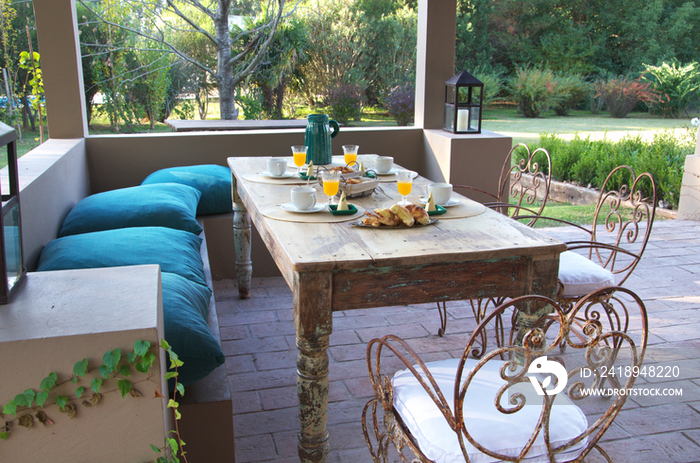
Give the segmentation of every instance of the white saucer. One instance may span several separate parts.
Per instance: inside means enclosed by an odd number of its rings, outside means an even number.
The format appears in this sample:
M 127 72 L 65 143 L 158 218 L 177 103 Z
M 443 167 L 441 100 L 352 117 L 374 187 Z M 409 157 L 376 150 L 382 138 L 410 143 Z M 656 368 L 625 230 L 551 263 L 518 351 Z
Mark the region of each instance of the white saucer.
M 297 173 L 288 171 L 283 174 L 284 175 L 278 176 L 274 175 L 267 171 L 262 171 L 257 173 L 259 174 L 259 175 L 270 178 L 281 179 L 293 177 Z
M 399 169 L 393 168 L 387 173 L 377 173 L 378 176 L 385 176 L 383 177 L 394 175 L 396 175 L 401 171 L 406 169 Z M 412 172 L 412 178 L 416 178 L 419 174 L 416 172 Z
M 399 171 L 399 169 L 393 168 L 389 171 L 385 173 L 375 172 L 380 176 L 385 176 L 394 175 L 398 173 Z M 376 172 L 376 169 L 375 170 Z
M 319 212 L 325 209 L 326 205 L 325 203 L 317 204 L 311 208 L 304 210 L 300 210 L 295 207 L 293 203 L 289 202 L 290 203 L 285 203 L 280 206 L 283 210 L 290 212 L 297 213 L 312 213 Z
M 455 198 L 451 198 L 446 204 L 437 204 L 443 207 L 452 207 L 461 204 L 461 200 Z M 419 201 L 424 204 L 427 203 L 428 199 L 427 197 L 421 197 L 420 196 Z

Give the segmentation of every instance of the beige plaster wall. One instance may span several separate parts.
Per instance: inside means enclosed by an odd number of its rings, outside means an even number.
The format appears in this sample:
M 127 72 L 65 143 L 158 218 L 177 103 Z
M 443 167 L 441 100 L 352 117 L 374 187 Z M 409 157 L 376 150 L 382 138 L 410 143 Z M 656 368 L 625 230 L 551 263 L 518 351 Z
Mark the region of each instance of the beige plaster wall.
M 0 357 L 2 361 L 2 380 L 0 384 L 0 404 L 5 404 L 30 387 L 38 392 L 41 380 L 52 372 L 57 373 L 59 386 L 51 392 L 44 411 L 55 424 L 43 428 L 35 419 L 33 428 L 28 430 L 12 422 L 10 437 L 0 445 L 0 461 L 15 462 L 29 462 L 58 461 L 115 463 L 152 461 L 154 457 L 150 444 L 162 447 L 166 431 L 171 428 L 170 416 L 164 399 L 153 399 L 155 390 L 168 391 L 163 376 L 165 357 L 157 346 L 163 335 L 162 304 L 159 267 L 155 265 L 129 267 L 30 273 L 10 304 L 0 306 Z M 104 352 L 117 348 L 124 354 L 133 350 L 133 343 L 138 340 L 150 341 L 157 359 L 149 376 L 132 371 L 131 381 L 143 397 L 122 397 L 116 389 L 116 380 L 105 380 L 101 389 L 102 400 L 93 407 L 86 407 L 75 396 L 75 388 L 82 385 L 88 388 L 91 378 L 99 376 L 96 370 L 101 364 Z M 67 395 L 78 411 L 74 419 L 70 419 L 53 404 L 57 394 Z M 74 384 L 70 382 L 74 364 L 87 357 L 89 371 L 86 377 Z M 0 424 L 12 419 L 6 415 Z M 20 416 L 27 413 L 27 409 L 18 411 Z
M 291 156 L 291 145 L 304 142 L 304 130 L 273 131 L 193 132 L 103 136 L 89 136 L 86 140 L 92 193 L 140 184 L 148 174 L 165 167 L 199 164 L 212 164 L 227 165 L 226 158 L 234 156 Z M 423 171 L 422 130 L 413 127 L 401 128 L 343 128 L 333 141 L 333 154 L 342 154 L 342 144 L 360 144 L 360 153 L 389 155 L 408 168 Z
M 64 218 L 76 203 L 90 193 L 85 143 L 84 139 L 51 139 L 18 159 L 18 166 L 20 190 L 20 203 L 22 218 L 22 234 L 25 265 L 30 272 L 35 269 L 43 246 L 57 236 Z

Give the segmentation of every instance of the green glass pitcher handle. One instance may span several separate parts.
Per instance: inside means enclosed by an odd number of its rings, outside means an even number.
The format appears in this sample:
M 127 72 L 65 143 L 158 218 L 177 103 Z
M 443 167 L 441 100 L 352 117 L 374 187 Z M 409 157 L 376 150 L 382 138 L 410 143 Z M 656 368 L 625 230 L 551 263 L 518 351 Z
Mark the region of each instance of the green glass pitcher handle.
M 333 128 L 333 130 L 331 134 L 330 133 L 331 138 L 333 138 L 338 134 L 339 130 L 339 126 L 337 122 L 336 121 L 331 119 L 330 121 L 329 119 L 329 126 Z

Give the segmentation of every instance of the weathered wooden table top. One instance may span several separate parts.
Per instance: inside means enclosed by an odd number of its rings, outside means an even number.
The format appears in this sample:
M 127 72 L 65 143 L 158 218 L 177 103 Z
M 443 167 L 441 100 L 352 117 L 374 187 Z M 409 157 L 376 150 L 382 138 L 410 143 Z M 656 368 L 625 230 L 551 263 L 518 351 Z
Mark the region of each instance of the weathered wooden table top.
M 228 158 L 242 202 L 250 214 L 259 232 L 272 247 L 271 251 L 283 274 L 293 271 L 301 272 L 388 266 L 395 267 L 409 265 L 483 260 L 518 255 L 556 255 L 565 250 L 565 244 L 489 209 L 474 217 L 449 219 L 437 216 L 439 223 L 419 228 L 373 229 L 350 226 L 350 222 L 332 223 L 297 223 L 270 219 L 261 215 L 258 207 L 267 204 L 282 204 L 290 201 L 290 189 L 294 186 L 250 182 L 243 179 L 243 175 L 266 170 L 265 158 Z M 351 199 L 349 203 L 358 204 L 370 212 L 390 200 L 387 196 L 376 193 L 369 197 Z M 398 202 L 401 198 L 394 183 L 381 183 L 381 189 Z M 419 176 L 415 179 L 412 196 L 417 195 L 429 181 Z M 317 192 L 318 201 L 327 201 L 320 187 Z M 454 193 L 454 197 L 467 201 L 471 200 Z

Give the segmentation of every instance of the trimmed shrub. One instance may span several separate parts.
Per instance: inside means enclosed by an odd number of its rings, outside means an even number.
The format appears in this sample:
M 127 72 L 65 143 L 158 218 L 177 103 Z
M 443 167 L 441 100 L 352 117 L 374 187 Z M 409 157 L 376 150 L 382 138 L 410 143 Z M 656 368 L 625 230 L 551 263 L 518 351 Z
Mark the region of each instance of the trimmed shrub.
M 387 109 L 389 113 L 396 121 L 398 126 L 406 126 L 413 122 L 415 110 L 415 91 L 411 83 L 407 83 L 403 86 L 396 86 L 392 88 L 384 100 L 384 105 Z
M 619 141 L 582 139 L 577 135 L 570 143 L 552 134 L 542 134 L 538 144 L 531 146 L 531 150 L 544 147 L 550 154 L 553 166 L 552 177 L 557 180 L 600 188 L 610 171 L 620 165 L 630 165 L 637 174 L 650 172 L 656 182 L 658 199 L 671 207 L 677 209 L 686 155 L 693 154 L 695 147 L 695 129 L 690 129 L 685 137 L 677 138 L 672 131 L 664 131 L 656 134 L 652 141 L 645 141 L 639 136 L 628 136 Z M 628 179 L 620 178 L 613 181 L 612 188 L 617 188 Z M 524 151 L 515 151 L 515 163 L 524 157 Z M 543 167 L 546 159 L 536 159 Z

